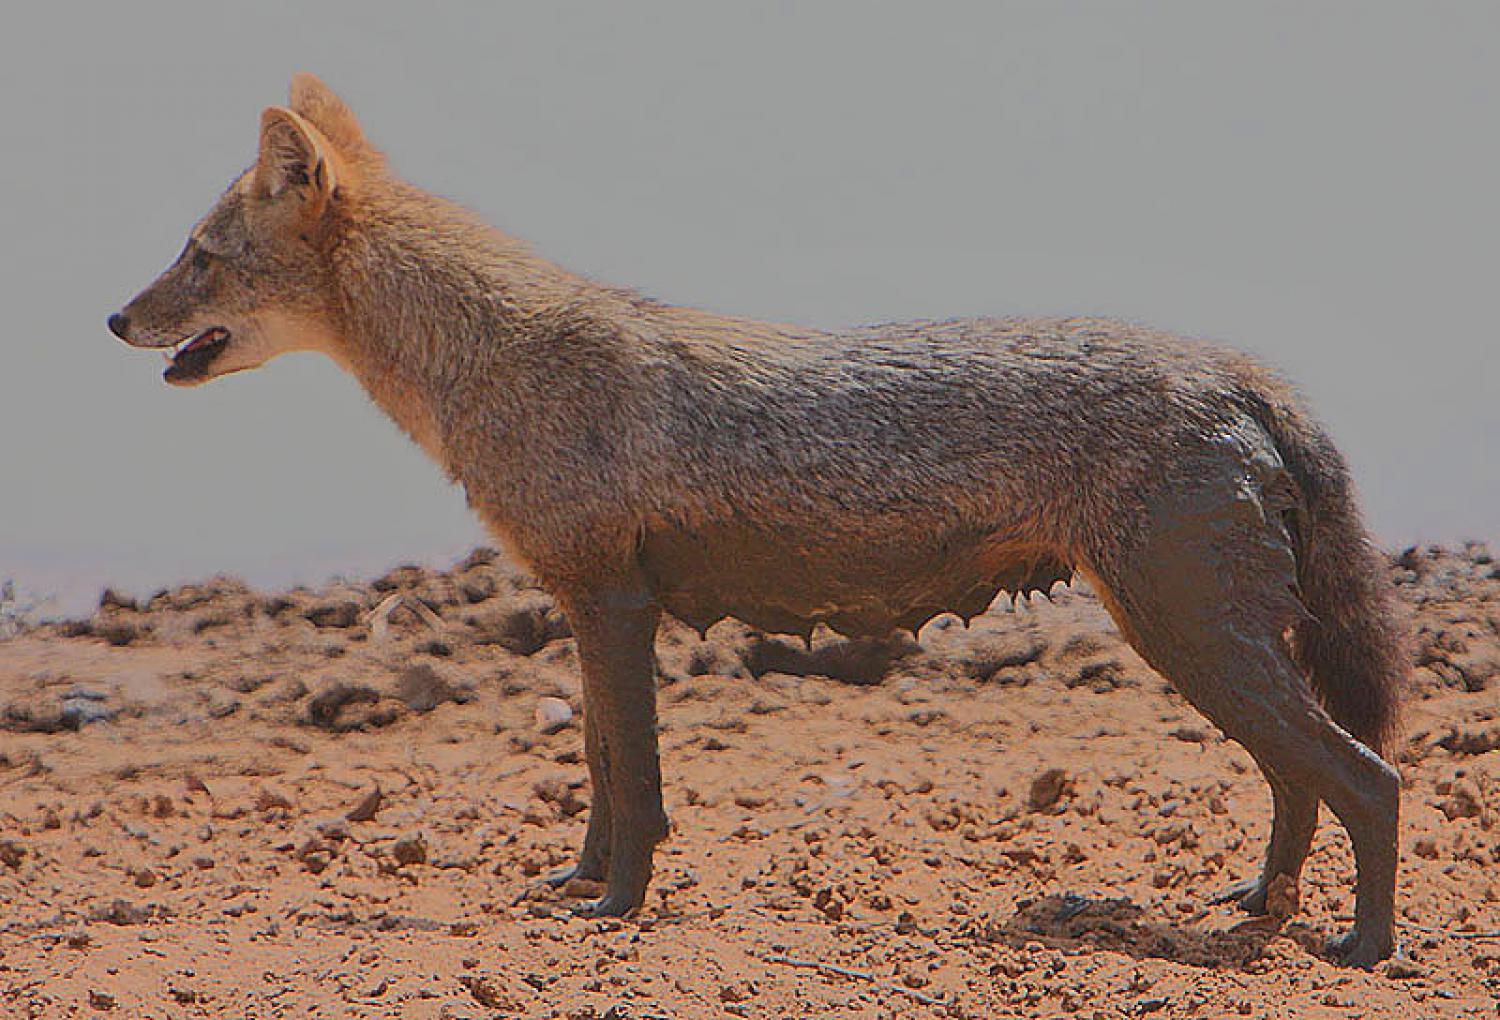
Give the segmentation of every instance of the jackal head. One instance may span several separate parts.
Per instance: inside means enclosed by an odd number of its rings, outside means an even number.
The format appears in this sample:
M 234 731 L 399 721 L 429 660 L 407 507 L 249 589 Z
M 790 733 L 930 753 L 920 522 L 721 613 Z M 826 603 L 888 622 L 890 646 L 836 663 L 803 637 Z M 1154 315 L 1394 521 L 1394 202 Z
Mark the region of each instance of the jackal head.
M 348 108 L 314 76 L 299 74 L 292 81 L 289 106 L 266 108 L 261 117 L 257 162 L 230 185 L 214 207 L 194 226 L 178 259 L 157 279 L 108 320 L 108 329 L 131 346 L 161 350 L 170 360 L 163 378 L 174 385 L 195 385 L 226 374 L 260 366 L 277 354 L 297 350 L 320 350 L 342 361 L 331 259 L 340 230 L 341 212 L 360 169 L 377 161 Z

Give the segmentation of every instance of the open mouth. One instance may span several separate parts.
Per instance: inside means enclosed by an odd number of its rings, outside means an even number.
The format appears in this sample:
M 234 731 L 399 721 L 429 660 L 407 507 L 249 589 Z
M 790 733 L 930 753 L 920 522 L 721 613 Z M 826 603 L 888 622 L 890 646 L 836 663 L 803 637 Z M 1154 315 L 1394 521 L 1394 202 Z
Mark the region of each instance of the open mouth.
M 162 376 L 169 383 L 190 383 L 207 377 L 210 367 L 227 346 L 231 335 L 229 331 L 221 327 L 210 327 L 186 339 L 178 344 L 174 353 L 170 355 L 164 354 L 170 363 Z

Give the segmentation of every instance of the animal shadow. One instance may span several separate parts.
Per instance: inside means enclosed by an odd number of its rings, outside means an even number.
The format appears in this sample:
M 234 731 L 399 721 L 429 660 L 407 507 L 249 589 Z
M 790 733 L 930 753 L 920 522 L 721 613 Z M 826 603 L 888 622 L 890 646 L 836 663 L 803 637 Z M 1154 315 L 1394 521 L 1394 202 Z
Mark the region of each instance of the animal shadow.
M 1202 968 L 1243 970 L 1263 956 L 1266 945 L 1278 935 L 1288 936 L 1314 955 L 1324 956 L 1323 938 L 1306 924 L 1281 922 L 1266 918 L 1247 918 L 1226 929 L 1215 930 L 1212 919 L 1199 913 L 1197 925 L 1181 926 L 1161 920 L 1157 914 L 1123 898 L 1097 900 L 1063 892 L 1024 905 L 1008 920 L 990 925 L 985 940 L 1017 947 L 1040 941 L 1058 948 L 1087 946 L 1093 949 L 1123 953 L 1139 960 L 1159 959 Z

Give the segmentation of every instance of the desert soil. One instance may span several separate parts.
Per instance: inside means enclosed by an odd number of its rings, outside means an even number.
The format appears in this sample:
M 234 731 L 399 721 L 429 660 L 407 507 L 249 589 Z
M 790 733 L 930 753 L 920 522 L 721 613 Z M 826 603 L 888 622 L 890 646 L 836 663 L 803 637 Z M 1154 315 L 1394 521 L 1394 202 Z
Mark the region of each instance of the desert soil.
M 92 618 L 34 627 L 0 645 L 0 1015 L 24 1017 L 568 1017 L 576 1020 L 721 1017 L 1496 1017 L 1500 1004 L 1500 574 L 1484 548 L 1408 550 L 1390 568 L 1414 614 L 1416 668 L 1400 765 L 1405 782 L 1399 909 L 1405 956 L 1368 974 L 1335 966 L 1321 947 L 1352 920 L 1352 863 L 1343 832 L 1326 812 L 1291 917 L 1252 920 L 1210 896 L 1257 871 L 1270 821 L 1268 790 L 1247 755 L 1218 734 L 1123 645 L 1092 595 L 1058 589 L 1055 605 L 999 604 L 967 630 L 946 617 L 926 627 L 918 645 L 849 646 L 825 634 L 811 650 L 722 622 L 707 637 L 667 624 L 661 637 L 661 743 L 672 826 L 645 909 L 629 921 L 580 919 L 570 908 L 598 889 L 548 890 L 538 877 L 568 861 L 582 837 L 587 801 L 575 645 L 547 597 L 484 550 L 445 572 L 400 568 L 370 584 L 264 594 L 223 578 L 135 600 L 109 592 Z

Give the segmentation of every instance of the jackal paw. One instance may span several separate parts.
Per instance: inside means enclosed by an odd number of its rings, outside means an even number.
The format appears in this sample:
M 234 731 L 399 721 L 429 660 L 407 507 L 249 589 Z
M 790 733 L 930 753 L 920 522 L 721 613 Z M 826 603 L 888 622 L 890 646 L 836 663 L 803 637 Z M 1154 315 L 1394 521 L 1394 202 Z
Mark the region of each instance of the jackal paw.
M 592 918 L 615 917 L 625 917 L 633 913 L 641 904 L 637 898 L 613 893 L 608 893 L 602 898 L 574 907 L 573 912 L 578 916 Z
M 1366 935 L 1358 924 L 1342 937 L 1329 940 L 1326 946 L 1327 953 L 1337 961 L 1347 966 L 1368 970 L 1397 951 L 1394 936 L 1389 933 L 1382 935 Z
M 1267 915 L 1267 889 L 1262 881 L 1256 879 L 1236 883 L 1212 896 L 1210 902 L 1215 905 L 1234 904 L 1251 915 L 1262 916 Z
M 553 888 L 562 888 L 575 880 L 598 882 L 607 878 L 605 865 L 600 861 L 580 860 L 577 864 L 552 871 L 542 879 L 543 883 Z

